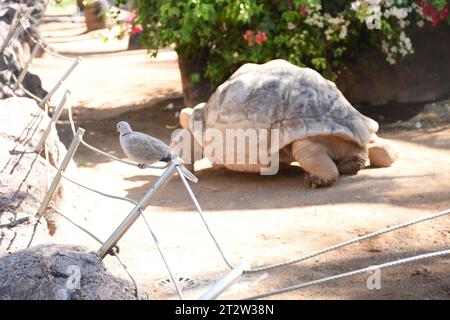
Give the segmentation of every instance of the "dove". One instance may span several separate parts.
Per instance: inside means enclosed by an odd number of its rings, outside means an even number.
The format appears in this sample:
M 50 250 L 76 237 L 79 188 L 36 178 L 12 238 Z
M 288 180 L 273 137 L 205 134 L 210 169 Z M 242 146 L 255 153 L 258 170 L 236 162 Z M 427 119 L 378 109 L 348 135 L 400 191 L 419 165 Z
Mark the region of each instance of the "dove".
M 170 147 L 162 141 L 149 135 L 139 132 L 133 131 L 130 125 L 125 121 L 121 121 L 117 123 L 117 131 L 120 135 L 119 139 L 121 147 L 128 158 L 138 163 L 139 168 L 144 169 L 146 165 L 150 165 L 158 161 L 169 162 L 178 156 L 170 151 Z M 197 179 L 190 171 L 180 164 L 179 166 L 185 177 L 196 183 Z

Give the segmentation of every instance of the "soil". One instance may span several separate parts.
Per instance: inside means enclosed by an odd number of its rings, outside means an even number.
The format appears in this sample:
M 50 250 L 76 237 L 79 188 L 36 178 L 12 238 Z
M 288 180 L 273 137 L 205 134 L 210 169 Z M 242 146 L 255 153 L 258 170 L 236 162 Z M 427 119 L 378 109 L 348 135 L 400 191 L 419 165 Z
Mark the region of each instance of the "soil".
M 196 164 L 196 174 L 200 181 L 192 187 L 224 251 L 234 265 L 246 260 L 256 266 L 285 261 L 383 228 L 423 217 L 450 208 L 450 130 L 446 125 L 430 129 L 410 130 L 391 128 L 382 131 L 382 136 L 396 142 L 401 153 L 400 160 L 390 168 L 362 170 L 358 175 L 341 177 L 331 188 L 308 189 L 303 186 L 303 172 L 297 167 L 283 168 L 275 177 L 235 173 L 220 169 L 212 169 L 205 160 Z M 80 22 L 71 23 L 53 22 L 42 25 L 42 32 L 50 46 L 59 52 L 72 56 L 80 55 L 84 60 L 67 85 L 72 91 L 76 125 L 86 129 L 85 141 L 121 158 L 125 158 L 114 129 L 118 120 L 128 120 L 135 129 L 169 141 L 172 126 L 177 124 L 176 111 L 182 107 L 180 76 L 175 53 L 167 48 L 155 59 L 147 62 L 144 50 L 126 51 L 127 39 L 105 43 L 97 36 L 102 30 L 91 33 L 82 33 L 83 27 Z M 268 272 L 244 275 L 219 298 L 240 298 L 413 255 L 450 248 L 450 219 L 442 217 L 337 250 L 300 263 Z M 228 270 L 215 248 L 180 181 L 175 176 L 146 210 L 146 215 L 157 234 L 170 262 L 179 276 L 195 280 L 196 287 L 185 292 L 187 297 L 196 298 L 216 279 Z M 450 299 L 450 258 L 446 256 L 381 270 L 381 290 L 369 290 L 366 285 L 369 274 L 363 274 L 272 297 L 284 299 Z M 79 167 L 76 179 L 106 192 L 139 200 L 155 181 L 160 173 L 153 169 L 142 170 L 116 162 L 81 147 L 74 158 Z M 157 288 L 157 281 L 168 277 L 157 251 L 142 220 L 138 220 L 119 243 L 122 258 L 143 289 L 153 298 L 177 298 L 174 293 Z M 81 219 L 83 224 L 104 239 L 114 230 L 131 209 L 130 204 L 86 194 L 86 200 L 95 214 Z M 35 61 L 32 69 L 41 77 L 47 89 L 64 70 L 69 61 L 57 60 L 47 54 Z M 57 124 L 61 138 L 67 144 L 72 140 L 68 122 L 63 120 Z M 106 257 L 105 262 L 117 276 L 127 277 L 112 257 Z M 87 241 L 72 234 L 73 245 Z M 171 102 L 175 105 L 173 110 L 167 107 Z M 92 250 L 99 248 L 93 241 Z

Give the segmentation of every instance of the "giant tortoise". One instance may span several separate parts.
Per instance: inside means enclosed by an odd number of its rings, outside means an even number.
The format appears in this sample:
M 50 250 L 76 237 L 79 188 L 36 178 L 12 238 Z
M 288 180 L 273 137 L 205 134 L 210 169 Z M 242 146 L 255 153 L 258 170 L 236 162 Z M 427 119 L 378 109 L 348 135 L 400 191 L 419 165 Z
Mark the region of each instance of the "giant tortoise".
M 184 108 L 180 114 L 180 125 L 193 134 L 195 122 L 200 123 L 203 132 L 209 129 L 217 129 L 225 134 L 225 129 L 261 129 L 266 130 L 279 129 L 278 143 L 279 159 L 281 163 L 297 162 L 305 171 L 304 179 L 307 186 L 312 187 L 328 186 L 337 180 L 339 174 L 352 175 L 364 168 L 369 160 L 372 167 L 387 167 L 397 160 L 398 154 L 394 145 L 390 142 L 375 135 L 379 127 L 377 122 L 363 115 L 354 108 L 334 84 L 312 69 L 298 67 L 286 61 L 278 59 L 262 64 L 244 64 L 225 82 L 217 88 L 208 101 L 193 108 Z M 224 161 L 220 164 L 231 170 L 245 172 L 258 172 L 261 168 L 262 163 L 240 163 Z M 205 148 L 205 139 L 194 134 L 196 142 Z M 216 159 L 212 159 L 215 163 L 221 163 Z

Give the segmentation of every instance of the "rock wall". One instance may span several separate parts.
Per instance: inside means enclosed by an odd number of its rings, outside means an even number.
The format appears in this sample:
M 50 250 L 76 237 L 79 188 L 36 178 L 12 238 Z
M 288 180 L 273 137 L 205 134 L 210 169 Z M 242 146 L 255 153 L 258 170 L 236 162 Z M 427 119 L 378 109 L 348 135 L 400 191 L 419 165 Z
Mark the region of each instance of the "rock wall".
M 57 227 L 57 218 L 49 212 L 45 217 L 48 225 L 38 224 L 36 230 L 34 228 L 36 220 L 35 215 L 46 192 L 48 179 L 53 177 L 55 173 L 54 167 L 49 166 L 50 172 L 48 177 L 46 162 L 43 156 L 33 152 L 50 120 L 38 106 L 35 101 L 27 98 L 10 98 L 0 101 L 0 154 L 0 249 L 10 252 L 25 248 L 35 231 L 39 237 L 45 237 L 44 243 L 53 241 L 48 233 L 54 234 Z M 54 127 L 47 141 L 49 162 L 57 167 L 64 157 L 66 150 L 64 146 L 60 141 Z M 67 185 L 63 184 L 54 200 L 58 203 L 67 199 L 64 194 L 69 192 Z M 69 170 L 76 170 L 75 164 L 71 162 Z
M 29 55 L 30 50 L 34 47 L 34 43 L 26 32 L 22 31 L 18 38 L 11 41 L 9 45 L 0 55 L 0 99 L 14 96 L 13 92 L 8 87 L 13 88 L 17 78 L 18 78 Z M 35 39 L 38 33 L 37 29 L 46 7 L 48 0 L 29 0 L 25 3 L 19 5 L 19 0 L 14 1 L 3 1 L 0 5 L 0 46 L 4 43 L 14 19 L 15 13 L 19 10 L 22 15 L 28 13 L 29 17 L 29 26 L 27 30 Z M 42 87 L 40 77 L 28 71 L 22 83 L 26 90 L 39 97 L 42 98 L 48 93 Z M 20 96 L 27 96 L 22 90 L 16 90 L 15 95 Z M 28 44 L 25 47 L 29 49 L 24 51 L 24 44 Z

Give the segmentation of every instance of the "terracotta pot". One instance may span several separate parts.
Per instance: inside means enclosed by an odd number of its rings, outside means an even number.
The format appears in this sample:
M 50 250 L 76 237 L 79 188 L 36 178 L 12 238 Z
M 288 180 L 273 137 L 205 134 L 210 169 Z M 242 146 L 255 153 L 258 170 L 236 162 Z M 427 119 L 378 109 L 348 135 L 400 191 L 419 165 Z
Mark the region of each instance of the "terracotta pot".
M 97 1 L 93 3 L 89 4 L 84 7 L 85 22 L 87 27 L 87 31 L 91 31 L 106 28 L 107 26 L 107 20 L 105 14 L 108 7 L 108 2 L 103 0 L 101 1 Z

